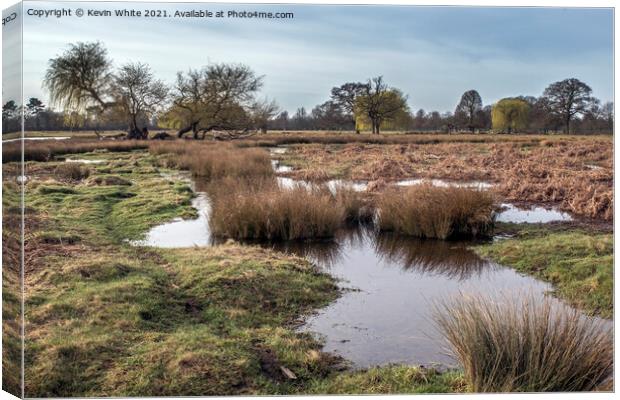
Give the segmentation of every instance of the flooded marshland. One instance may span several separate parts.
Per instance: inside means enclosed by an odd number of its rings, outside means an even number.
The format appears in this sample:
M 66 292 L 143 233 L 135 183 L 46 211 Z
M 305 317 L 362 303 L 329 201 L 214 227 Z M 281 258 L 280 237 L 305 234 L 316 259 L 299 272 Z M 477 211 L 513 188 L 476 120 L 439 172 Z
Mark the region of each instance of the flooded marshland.
M 324 350 L 338 354 L 351 362 L 354 367 L 361 368 L 392 363 L 455 366 L 456 362 L 449 354 L 444 341 L 433 323 L 433 308 L 439 301 L 468 293 L 495 296 L 528 294 L 541 299 L 552 288 L 549 284 L 518 273 L 513 269 L 482 259 L 469 248 L 473 242 L 424 240 L 377 232 L 370 228 L 358 227 L 339 231 L 334 240 L 261 243 L 256 244 L 309 259 L 323 270 L 338 279 L 342 294 L 336 301 L 307 318 L 299 329 L 316 335 L 325 342 Z M 177 220 L 155 227 L 147 234 L 145 239 L 133 244 L 168 248 L 202 246 L 209 246 L 218 242 L 211 236 L 208 223 L 210 208 L 208 197 L 201 182 L 191 181 L 185 174 L 168 178 L 189 180 L 197 194 L 192 203 L 198 212 L 198 218 L 190 220 Z M 509 204 L 504 204 L 496 219 L 508 222 L 545 222 L 570 218 L 568 214 L 542 208 L 521 209 Z M 333 191 L 341 185 L 347 185 L 359 191 L 365 190 L 364 182 L 329 181 L 328 186 Z M 284 187 L 312 184 L 278 176 L 278 183 Z M 275 159 L 273 165 L 276 172 L 284 170 Z

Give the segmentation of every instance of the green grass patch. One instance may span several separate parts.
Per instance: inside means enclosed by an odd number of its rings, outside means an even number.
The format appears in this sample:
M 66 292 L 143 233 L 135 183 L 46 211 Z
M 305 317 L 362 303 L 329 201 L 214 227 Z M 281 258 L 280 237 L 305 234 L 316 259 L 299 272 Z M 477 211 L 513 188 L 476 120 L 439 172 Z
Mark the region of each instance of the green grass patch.
M 533 275 L 554 285 L 554 294 L 572 305 L 580 308 L 590 314 L 610 318 L 613 313 L 613 235 L 589 233 L 579 231 L 561 232 L 546 232 L 539 229 L 527 230 L 514 238 L 498 241 L 492 244 L 476 247 L 477 252 L 502 264 L 510 266 L 521 272 Z
M 313 382 L 308 393 L 319 394 L 405 394 L 428 393 L 444 393 L 463 392 L 467 390 L 461 371 L 452 371 L 440 373 L 433 369 L 427 369 L 422 367 L 393 365 L 379 368 L 374 368 L 364 371 L 348 372 L 334 375 L 326 379 Z

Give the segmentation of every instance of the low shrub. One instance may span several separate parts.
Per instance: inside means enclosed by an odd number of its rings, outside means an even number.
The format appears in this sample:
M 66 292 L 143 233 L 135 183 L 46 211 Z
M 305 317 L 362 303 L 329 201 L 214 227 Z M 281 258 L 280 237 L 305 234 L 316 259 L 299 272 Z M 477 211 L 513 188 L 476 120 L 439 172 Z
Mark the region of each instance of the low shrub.
M 494 200 L 491 194 L 484 191 L 466 188 L 450 187 L 438 187 L 426 183 L 402 189 L 392 189 L 385 192 L 378 198 L 379 218 L 379 229 L 383 231 L 391 231 L 416 237 L 445 239 L 456 237 L 486 237 L 491 235 L 494 227 Z
M 464 368 L 465 378 L 473 392 L 548 392 L 611 390 L 613 367 L 613 336 L 610 328 L 605 326 L 602 320 L 594 320 L 547 298 L 541 301 L 530 295 L 520 299 L 505 297 L 499 301 L 481 297 L 462 297 L 455 301 L 444 302 L 436 307 L 435 317 L 439 328 L 451 346 L 456 356 Z

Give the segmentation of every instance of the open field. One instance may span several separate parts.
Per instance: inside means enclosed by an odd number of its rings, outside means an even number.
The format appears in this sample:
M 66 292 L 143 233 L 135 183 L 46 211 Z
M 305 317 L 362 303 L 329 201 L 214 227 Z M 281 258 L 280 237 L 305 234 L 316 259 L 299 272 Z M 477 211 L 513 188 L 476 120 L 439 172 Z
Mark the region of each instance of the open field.
M 506 234 L 509 238 L 489 243 L 469 242 L 476 252 L 553 285 L 553 295 L 591 315 L 608 318 L 613 314 L 613 244 L 610 232 L 613 213 L 612 141 L 610 137 L 553 137 L 493 135 L 337 135 L 333 133 L 286 134 L 274 133 L 228 143 L 183 141 L 67 141 L 27 143 L 26 184 L 26 367 L 28 396 L 83 396 L 276 394 L 428 393 L 497 390 L 497 386 L 478 384 L 490 375 L 472 376 L 465 367 L 443 369 L 407 364 L 352 369 L 346 359 L 325 351 L 321 340 L 297 328 L 313 315 L 347 294 L 328 270 L 296 254 L 232 240 L 203 247 L 174 248 L 133 246 L 153 229 L 180 218 L 190 221 L 200 213 L 193 205 L 198 189 L 180 174 L 185 169 L 210 197 L 210 233 L 238 239 L 322 239 L 318 245 L 327 245 L 348 223 L 373 225 L 375 213 L 392 216 L 391 230 L 410 236 L 445 237 L 460 226 L 467 236 Z M 409 259 L 411 264 L 458 279 L 470 276 L 453 270 L 484 269 L 484 261 L 473 254 L 449 257 L 454 245 L 439 240 L 431 256 L 381 235 L 375 246 L 389 257 Z M 587 218 L 556 224 L 508 224 L 494 221 L 494 211 L 503 200 L 558 206 Z M 4 149 L 3 210 L 18 206 L 16 149 L 12 143 Z M 394 181 L 432 177 L 449 181 L 482 181 L 496 184 L 490 190 L 422 185 L 400 188 Z M 321 183 L 333 178 L 370 181 L 367 190 L 359 192 L 347 186 L 309 188 L 305 182 L 286 190 L 281 179 L 294 177 Z M 576 390 L 564 381 L 545 386 L 529 378 L 506 390 Z M 423 222 L 399 214 L 404 210 L 424 218 L 432 209 L 435 214 L 424 222 L 440 235 L 415 234 Z M 598 380 L 584 383 L 582 389 L 608 390 L 607 370 L 602 370 Z M 490 324 L 502 314 L 494 313 L 491 321 L 480 321 L 482 329 L 504 329 Z M 272 157 L 293 170 L 273 171 Z M 609 361 L 607 351 L 591 355 L 593 361 Z M 582 344 L 588 345 L 608 337 L 585 336 Z M 266 147 L 286 145 L 284 152 L 270 154 Z M 560 351 L 570 349 L 561 341 L 550 343 Z M 452 200 L 451 212 L 436 207 Z M 506 358 L 507 365 L 524 361 Z M 6 358 L 4 367 L 11 368 L 11 357 Z M 354 143 L 337 141 L 352 136 Z M 402 201 L 415 199 L 407 208 Z

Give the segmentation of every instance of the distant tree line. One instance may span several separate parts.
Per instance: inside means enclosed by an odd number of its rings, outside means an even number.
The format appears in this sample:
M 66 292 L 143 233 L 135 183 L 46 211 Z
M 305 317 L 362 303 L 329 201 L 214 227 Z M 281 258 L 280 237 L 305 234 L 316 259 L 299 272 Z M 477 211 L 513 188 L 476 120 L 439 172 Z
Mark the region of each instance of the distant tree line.
M 550 84 L 540 97 L 524 96 L 503 99 L 492 105 L 484 106 L 480 94 L 475 90 L 467 90 L 461 97 L 453 112 L 426 111 L 422 109 L 412 113 L 407 103 L 407 96 L 399 89 L 388 85 L 382 76 L 373 77 L 364 82 L 348 82 L 332 88 L 328 100 L 309 111 L 302 107 L 293 114 L 280 110 L 275 101 L 257 98 L 265 77 L 256 75 L 247 65 L 226 63 L 211 64 L 201 68 L 178 72 L 175 84 L 168 85 L 156 78 L 148 65 L 134 61 L 115 68 L 104 46 L 98 42 L 70 44 L 63 54 L 49 60 L 43 86 L 48 91 L 52 107 L 46 106 L 38 98 L 31 98 L 22 107 L 12 100 L 3 105 L 2 116 L 3 132 L 19 131 L 23 114 L 25 130 L 93 130 L 97 133 L 102 130 L 126 130 L 128 138 L 139 139 L 146 138 L 149 129 L 164 128 L 175 129 L 179 138 L 188 136 L 202 140 L 208 135 L 223 139 L 235 138 L 267 130 L 323 130 L 370 131 L 376 135 L 385 130 L 429 132 L 524 132 L 611 133 L 613 129 L 613 102 L 602 104 L 592 96 L 590 86 L 573 78 Z M 54 111 L 53 106 L 59 106 L 63 111 Z
M 396 89 L 391 89 L 396 95 L 388 108 L 390 112 L 378 120 L 379 124 L 389 123 L 389 129 L 416 132 L 484 132 L 493 131 L 507 133 L 517 132 L 542 133 L 559 132 L 584 134 L 613 132 L 614 106 L 613 102 L 602 103 L 591 95 L 591 88 L 579 80 L 572 78 L 550 84 L 540 97 L 528 96 L 520 96 L 502 99 L 492 105 L 483 105 L 482 98 L 476 90 L 469 90 L 464 93 L 453 112 L 424 111 L 422 108 L 411 114 L 406 104 L 406 98 Z M 368 84 L 354 83 L 346 83 L 331 90 L 331 99 L 307 112 L 303 107 L 298 109 L 293 116 L 284 111 L 271 120 L 269 125 L 270 129 L 285 130 L 359 130 L 360 126 L 365 127 L 364 120 L 368 118 L 365 102 L 356 102 L 355 98 L 362 98 L 364 91 L 374 80 L 370 80 Z M 379 76 L 380 83 L 385 85 Z

